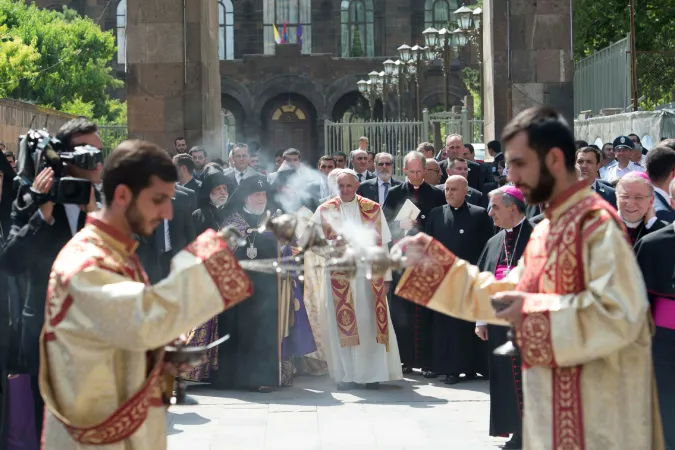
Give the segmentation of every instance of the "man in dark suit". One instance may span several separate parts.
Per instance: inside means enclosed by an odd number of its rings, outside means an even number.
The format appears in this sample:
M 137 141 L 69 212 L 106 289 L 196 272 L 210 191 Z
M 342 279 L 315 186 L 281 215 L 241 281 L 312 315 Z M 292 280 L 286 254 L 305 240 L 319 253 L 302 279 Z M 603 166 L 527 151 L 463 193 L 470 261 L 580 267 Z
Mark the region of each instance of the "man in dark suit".
M 675 211 L 670 202 L 669 188 L 675 176 L 675 140 L 671 139 L 661 143 L 655 148 L 649 151 L 646 157 L 646 167 L 647 173 L 654 187 L 654 208 L 656 212 L 656 217 L 668 223 L 675 223 Z M 670 143 L 667 141 L 672 141 L 671 146 L 663 145 Z
M 361 183 L 369 179 L 375 178 L 375 175 L 371 174 L 368 170 L 368 153 L 364 150 L 356 149 L 351 152 L 350 156 L 350 160 L 352 167 L 357 174 L 358 181 Z
M 455 134 L 451 134 L 446 139 L 447 159 L 440 162 L 443 175 L 440 183 L 444 183 L 447 179 L 447 167 L 450 159 L 454 157 L 457 158 L 463 158 L 464 156 L 465 148 L 461 136 Z M 468 173 L 466 178 L 470 187 L 482 192 L 484 178 L 479 165 L 472 161 L 467 161 Z
M 602 156 L 601 151 L 593 147 L 586 146 L 577 150 L 576 155 L 576 166 L 581 178 L 587 182 L 591 188 L 616 209 L 617 207 L 617 202 L 615 190 L 611 186 L 598 182 L 597 178 L 598 170 L 602 161 Z
M 432 209 L 445 203 L 444 192 L 423 181 L 426 173 L 426 159 L 423 154 L 415 151 L 408 153 L 404 159 L 404 170 L 408 180 L 392 188 L 387 195 L 383 207 L 383 211 L 395 241 L 407 234 L 414 234 L 425 229 L 428 214 Z M 390 304 L 392 323 L 396 332 L 403 369 L 403 373 L 411 373 L 413 368 L 421 368 L 425 376 L 432 377 L 436 376 L 431 372 L 431 325 L 432 311 L 422 306 L 416 305 L 397 296 L 392 293 Z M 415 220 L 394 221 L 404 204 L 409 200 L 421 211 Z M 391 284 L 393 288 L 397 285 L 401 275 L 397 272 L 393 274 L 393 280 Z
M 176 167 L 178 172 L 179 184 L 188 189 L 192 190 L 198 196 L 201 185 L 201 181 L 197 180 L 193 175 L 195 168 L 194 162 L 190 156 L 184 153 L 180 153 L 173 157 L 173 162 Z
M 232 149 L 230 153 L 233 166 L 225 170 L 226 182 L 231 192 L 233 192 L 243 179 L 249 178 L 261 174 L 250 166 L 250 160 L 249 147 L 245 144 L 236 144 Z
M 305 203 L 304 201 L 306 207 L 313 211 L 323 202 L 322 199 L 330 197 L 332 193 L 328 185 L 328 176 L 336 167 L 336 159 L 331 155 L 324 155 L 319 160 L 317 166 L 321 176 L 319 179 L 309 182 L 307 186 L 309 197 Z
M 37 437 L 41 431 L 44 405 L 38 389 L 37 378 L 39 366 L 39 338 L 44 322 L 45 302 L 51 267 L 58 254 L 71 237 L 84 226 L 87 214 L 100 208 L 100 195 L 93 186 L 88 205 L 64 205 L 38 201 L 34 193 L 47 193 L 53 184 L 53 171 L 47 168 L 36 175 L 30 165 L 24 163 L 23 155 L 19 154 L 18 175 L 34 180 L 31 188 L 22 189 L 12 207 L 12 225 L 0 256 L 0 268 L 12 276 L 25 278 L 27 285 L 22 312 L 19 351 L 20 364 L 31 377 Z M 62 126 L 56 136 L 68 149 L 83 145 L 90 145 L 100 150 L 103 146 L 96 124 L 81 117 L 70 121 Z M 89 180 L 94 186 L 100 183 L 101 163 L 94 168 L 84 168 L 68 163 L 66 169 L 68 175 Z
M 504 156 L 501 149 L 501 143 L 496 140 L 488 142 L 486 146 L 487 154 L 493 158 L 491 166 L 491 172 L 496 181 L 501 174 L 498 171 L 498 167 L 504 160 Z
M 374 160 L 375 168 L 375 177 L 362 182 L 357 190 L 357 194 L 373 201 L 381 205 L 383 205 L 391 189 L 402 183 L 392 178 L 393 172 L 393 156 L 388 153 L 384 152 L 376 155 Z
M 429 214 L 425 232 L 436 239 L 456 255 L 472 264 L 476 264 L 486 243 L 494 234 L 492 221 L 484 208 L 468 204 L 465 199 L 468 186 L 467 179 L 460 175 L 451 175 L 447 180 L 445 186 L 445 196 L 447 204 L 433 209 Z M 464 373 L 466 377 L 462 380 L 474 379 L 477 373 L 486 375 L 488 370 L 487 348 L 474 334 L 474 323 L 433 312 L 432 371 L 436 374 L 446 374 L 444 384 L 454 384 L 460 381 L 460 374 Z
M 457 157 L 451 157 L 447 159 L 446 174 L 446 178 L 453 175 L 458 175 L 468 179 L 469 171 L 468 164 L 470 163 L 466 159 Z M 488 201 L 488 197 L 476 189 L 467 186 L 466 202 L 483 208 L 487 208 Z M 435 187 L 441 190 L 445 190 L 445 184 L 441 184 Z

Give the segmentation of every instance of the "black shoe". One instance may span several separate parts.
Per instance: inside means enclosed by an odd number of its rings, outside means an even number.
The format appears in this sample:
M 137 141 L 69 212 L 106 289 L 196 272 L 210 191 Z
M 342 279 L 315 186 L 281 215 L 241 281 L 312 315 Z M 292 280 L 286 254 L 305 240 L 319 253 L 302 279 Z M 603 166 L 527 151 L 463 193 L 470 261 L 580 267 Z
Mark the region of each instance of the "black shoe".
M 424 371 L 423 370 L 422 374 L 424 378 L 434 379 L 438 377 L 438 373 L 437 375 L 435 372 L 428 370 Z
M 181 405 L 186 406 L 197 405 L 198 401 L 191 396 L 187 395 L 184 391 L 182 394 L 178 393 L 175 397 L 175 405 Z
M 513 434 L 510 440 L 505 443 L 502 447 L 503 449 L 510 450 L 521 450 L 522 448 L 522 439 L 521 435 L 517 434 Z
M 464 380 L 462 381 L 471 381 L 477 379 L 477 374 L 473 373 L 474 374 L 465 374 Z
M 347 391 L 352 389 L 353 387 L 353 383 L 349 382 L 341 382 L 337 384 L 337 390 L 340 391 Z
M 457 375 L 446 375 L 446 376 L 443 382 L 446 384 L 451 385 L 459 383 L 460 379 Z
M 365 384 L 365 388 L 371 390 L 377 390 L 380 388 L 380 384 L 379 382 L 375 382 L 373 383 L 367 383 Z
M 402 373 L 405 374 L 409 374 L 413 372 L 413 369 L 404 365 L 402 368 Z

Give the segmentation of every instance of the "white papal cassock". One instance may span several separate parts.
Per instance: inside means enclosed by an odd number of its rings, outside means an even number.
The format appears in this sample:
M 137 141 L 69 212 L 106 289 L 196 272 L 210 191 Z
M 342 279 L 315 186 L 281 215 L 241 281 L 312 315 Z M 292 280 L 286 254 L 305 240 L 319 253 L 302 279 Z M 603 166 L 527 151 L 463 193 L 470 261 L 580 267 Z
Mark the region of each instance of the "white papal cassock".
M 359 345 L 341 347 L 329 271 L 324 270 L 321 289 L 321 308 L 319 314 L 322 333 L 330 376 L 338 383 L 346 382 L 371 383 L 403 379 L 400 356 L 395 333 L 390 320 L 388 329 L 389 341 L 389 352 L 385 345 L 377 342 L 377 329 L 374 305 L 375 301 L 370 280 L 366 279 L 364 269 L 359 269 L 356 276 L 351 282 L 352 295 L 359 334 Z M 337 218 L 341 225 L 336 231 L 345 231 L 350 242 L 362 244 L 370 239 L 374 243 L 374 230 L 364 230 L 357 200 L 350 202 L 339 201 L 340 206 Z M 380 210 L 382 246 L 386 248 L 391 239 L 391 234 L 384 216 Z M 322 209 L 325 204 L 318 208 L 312 219 L 312 223 L 322 224 Z M 391 281 L 391 272 L 385 275 L 384 281 Z M 390 316 L 387 301 L 387 315 Z

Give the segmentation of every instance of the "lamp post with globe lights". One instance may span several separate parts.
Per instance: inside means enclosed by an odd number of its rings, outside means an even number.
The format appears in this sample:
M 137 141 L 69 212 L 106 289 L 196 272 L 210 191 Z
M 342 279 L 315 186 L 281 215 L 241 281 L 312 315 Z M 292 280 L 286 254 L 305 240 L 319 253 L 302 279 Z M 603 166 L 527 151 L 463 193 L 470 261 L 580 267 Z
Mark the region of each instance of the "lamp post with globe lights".
M 370 80 L 360 80 L 357 84 L 359 92 L 369 103 L 370 111 L 370 119 L 374 121 L 374 112 L 376 101 L 382 94 L 382 88 L 379 84 L 380 76 L 379 72 L 373 71 L 368 75 Z
M 473 10 L 464 5 L 454 12 L 458 25 L 458 29 L 454 32 L 457 36 L 457 45 L 459 50 L 470 42 L 476 46 L 477 50 L 477 58 L 479 66 L 480 91 L 482 92 L 483 83 L 482 58 L 482 9 L 479 7 Z M 481 118 L 483 118 L 483 101 L 481 100 L 480 110 Z

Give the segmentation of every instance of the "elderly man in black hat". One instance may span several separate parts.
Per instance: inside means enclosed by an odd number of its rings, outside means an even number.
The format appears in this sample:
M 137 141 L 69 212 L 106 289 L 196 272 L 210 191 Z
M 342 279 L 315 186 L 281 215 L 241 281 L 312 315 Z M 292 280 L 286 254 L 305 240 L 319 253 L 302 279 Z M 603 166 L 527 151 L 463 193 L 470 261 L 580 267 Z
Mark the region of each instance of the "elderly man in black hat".
M 219 346 L 219 368 L 213 379 L 213 387 L 220 389 L 250 389 L 262 392 L 269 392 L 280 385 L 281 373 L 280 351 L 279 300 L 278 276 L 269 274 L 247 272 L 254 286 L 254 293 L 247 307 L 233 309 L 227 313 L 219 315 L 218 320 L 219 335 L 230 334 L 231 338 Z M 273 214 L 278 210 L 273 204 L 273 191 L 265 176 L 259 175 L 243 179 L 229 199 L 222 214 L 223 220 L 221 227 L 233 226 L 245 237 L 246 243 L 235 250 L 236 258 L 244 261 L 274 258 L 278 257 L 278 243 L 271 233 L 260 233 L 258 230 L 268 211 Z

